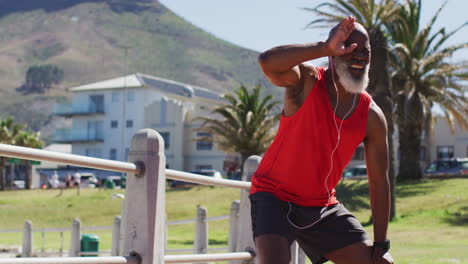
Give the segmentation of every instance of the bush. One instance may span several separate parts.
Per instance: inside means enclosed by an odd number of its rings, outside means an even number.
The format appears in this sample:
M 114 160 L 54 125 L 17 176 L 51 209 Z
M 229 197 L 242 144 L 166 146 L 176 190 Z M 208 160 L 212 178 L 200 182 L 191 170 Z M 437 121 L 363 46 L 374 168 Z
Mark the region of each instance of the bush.
M 51 88 L 54 84 L 58 84 L 62 82 L 64 78 L 64 73 L 62 69 L 55 65 L 49 64 L 44 65 L 37 65 L 29 67 L 26 73 L 25 79 L 25 83 L 20 87 L 16 90 L 24 94 L 35 93 L 44 93 L 46 89 Z

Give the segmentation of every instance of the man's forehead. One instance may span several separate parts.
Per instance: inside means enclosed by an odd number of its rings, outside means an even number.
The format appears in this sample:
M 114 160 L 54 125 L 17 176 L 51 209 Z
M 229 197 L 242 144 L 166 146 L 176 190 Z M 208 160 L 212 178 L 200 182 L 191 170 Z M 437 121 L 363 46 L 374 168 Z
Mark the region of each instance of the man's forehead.
M 355 31 L 358 31 L 366 35 L 367 37 L 368 35 L 367 31 L 364 27 L 364 26 L 359 23 L 355 22 L 354 24 L 355 28 Z
M 364 26 L 357 22 L 354 22 L 355 29 L 353 30 L 359 32 L 363 34 L 368 38 L 366 39 L 369 39 L 367 30 L 364 27 Z M 336 26 L 331 29 L 329 33 L 329 35 L 330 35 L 337 30 L 338 26 L 337 24 Z

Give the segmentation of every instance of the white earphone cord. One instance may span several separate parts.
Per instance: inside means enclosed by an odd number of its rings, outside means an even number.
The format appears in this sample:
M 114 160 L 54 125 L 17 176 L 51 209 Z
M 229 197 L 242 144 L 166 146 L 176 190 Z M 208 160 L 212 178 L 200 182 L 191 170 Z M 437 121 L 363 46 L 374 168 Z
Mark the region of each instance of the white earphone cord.
M 341 129 L 344 121 L 352 111 L 355 105 L 357 94 L 355 94 L 354 97 L 352 106 L 342 119 L 339 128 L 334 115 L 333 117 L 334 123 L 337 130 L 337 142 L 334 148 L 331 153 L 330 158 L 330 169 L 325 179 L 325 187 L 327 191 L 328 199 L 327 204 L 329 203 L 331 198 L 330 191 L 328 188 L 327 183 L 329 177 L 333 169 L 333 156 L 337 149 L 339 145 L 341 138 Z M 321 217 L 316 221 L 308 225 L 300 227 L 295 224 L 291 221 L 289 216 L 292 211 L 292 206 L 290 201 L 289 203 L 289 210 L 286 217 L 289 223 L 293 226 L 298 229 L 305 229 L 311 227 L 317 223 L 322 219 Z M 332 77 L 333 82 L 335 90 L 337 94 L 337 101 L 334 110 L 334 114 L 335 116 L 339 103 L 339 92 L 336 86 L 334 75 L 333 67 L 331 67 Z M 326 211 L 328 207 L 326 207 L 325 210 Z

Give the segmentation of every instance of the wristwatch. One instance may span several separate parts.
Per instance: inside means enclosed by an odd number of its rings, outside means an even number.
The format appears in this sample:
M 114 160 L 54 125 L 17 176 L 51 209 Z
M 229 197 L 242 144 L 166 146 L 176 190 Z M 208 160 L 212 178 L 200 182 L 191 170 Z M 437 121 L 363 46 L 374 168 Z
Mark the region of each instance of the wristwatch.
M 389 251 L 390 247 L 390 241 L 387 239 L 383 241 L 377 241 L 373 242 L 373 247 L 376 248 L 380 248 L 384 250 L 385 252 Z

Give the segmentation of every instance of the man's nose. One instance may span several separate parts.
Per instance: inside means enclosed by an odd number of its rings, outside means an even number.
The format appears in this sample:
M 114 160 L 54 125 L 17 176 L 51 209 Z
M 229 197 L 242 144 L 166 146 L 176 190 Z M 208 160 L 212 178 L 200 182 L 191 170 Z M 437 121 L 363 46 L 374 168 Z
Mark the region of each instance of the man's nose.
M 365 62 L 369 61 L 370 54 L 368 53 L 370 52 L 364 51 L 355 50 L 352 55 L 353 55 L 353 59 L 365 61 L 367 61 Z

